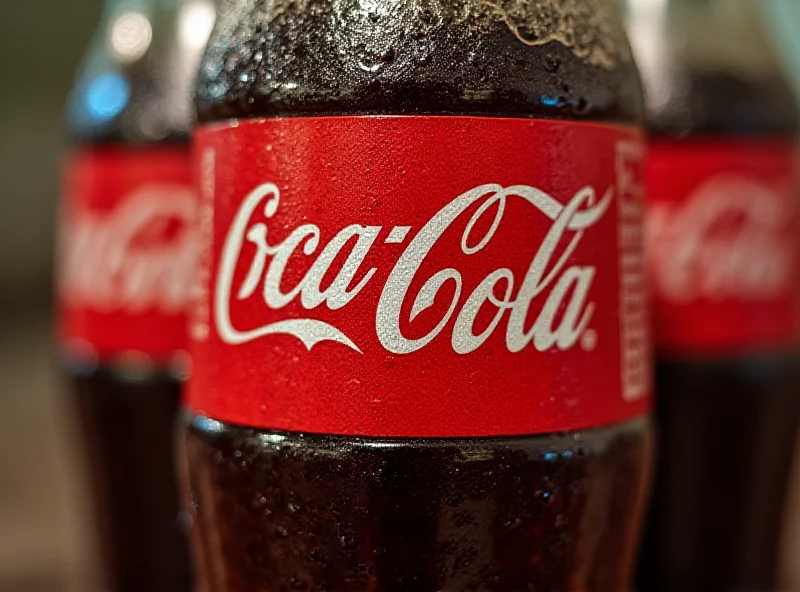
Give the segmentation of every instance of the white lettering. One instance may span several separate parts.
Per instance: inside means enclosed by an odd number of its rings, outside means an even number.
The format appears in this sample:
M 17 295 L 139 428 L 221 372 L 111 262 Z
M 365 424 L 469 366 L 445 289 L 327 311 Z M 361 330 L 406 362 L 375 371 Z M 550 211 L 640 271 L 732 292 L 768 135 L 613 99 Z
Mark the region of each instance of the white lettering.
M 190 299 L 195 262 L 199 251 L 199 243 L 196 231 L 197 200 L 190 189 L 177 185 L 148 185 L 129 195 L 112 211 L 104 215 L 82 211 L 70 213 L 63 230 L 60 269 L 60 283 L 65 299 L 91 306 L 105 312 L 124 311 L 137 313 L 154 308 L 166 313 L 176 313 L 184 309 Z
M 596 306 L 588 299 L 597 268 L 567 264 L 588 229 L 601 219 L 614 197 L 611 188 L 599 200 L 591 186 L 579 190 L 566 205 L 540 190 L 522 185 L 506 187 L 487 183 L 462 194 L 441 209 L 415 235 L 391 269 L 380 295 L 374 319 L 376 335 L 386 351 L 404 355 L 421 349 L 437 338 L 455 316 L 450 342 L 454 351 L 463 355 L 478 349 L 496 330 L 507 310 L 509 315 L 505 341 L 509 351 L 520 352 L 529 344 L 537 351 L 571 348 L 577 343 L 591 321 Z M 361 351 L 341 330 L 324 321 L 308 318 L 279 320 L 248 330 L 235 329 L 231 316 L 234 275 L 245 248 L 253 253 L 247 272 L 236 293 L 238 300 L 248 299 L 262 284 L 264 305 L 274 311 L 296 301 L 305 311 L 325 306 L 333 311 L 345 307 L 369 284 L 378 269 L 363 269 L 364 263 L 384 227 L 351 225 L 336 233 L 319 252 L 322 233 L 316 225 L 304 224 L 291 231 L 286 239 L 274 246 L 269 244 L 268 222 L 276 213 L 281 199 L 278 186 L 268 183 L 256 188 L 243 202 L 224 242 L 215 292 L 214 308 L 218 331 L 223 340 L 234 345 L 272 334 L 295 335 L 308 349 L 325 340 L 333 341 Z M 488 274 L 459 306 L 464 286 L 461 272 L 455 267 L 442 268 L 426 278 L 416 293 L 406 321 L 401 317 L 426 258 L 442 237 L 470 207 L 479 204 L 461 232 L 460 252 L 467 258 L 488 248 L 501 226 L 509 199 L 521 199 L 552 222 L 535 253 L 515 298 L 511 298 L 516 282 L 511 270 L 503 267 Z M 408 338 L 400 326 L 413 323 L 421 313 L 431 308 L 444 290 L 449 294 L 449 304 L 430 330 L 420 337 Z M 284 273 L 294 260 L 313 256 L 309 269 L 295 287 L 283 293 L 281 286 Z M 496 309 L 487 326 L 476 335 L 475 321 L 485 304 Z M 544 303 L 529 330 L 524 327 L 533 301 L 542 296 Z M 385 243 L 403 243 L 407 230 L 400 236 L 394 227 Z M 492 216 L 484 235 L 472 236 L 485 216 Z M 253 221 L 258 209 L 263 208 L 263 221 Z M 321 288 L 326 278 L 331 280 L 327 288 Z M 345 262 L 334 270 L 336 260 Z
M 652 207 L 647 216 L 648 255 L 652 263 L 651 268 L 658 293 L 675 302 L 686 302 L 705 297 L 715 301 L 732 298 L 741 300 L 768 298 L 787 288 L 792 278 L 796 254 L 788 241 L 795 237 L 787 237 L 784 229 L 791 214 L 781 196 L 757 181 L 736 177 L 715 178 L 701 186 L 682 206 L 674 207 L 661 205 Z

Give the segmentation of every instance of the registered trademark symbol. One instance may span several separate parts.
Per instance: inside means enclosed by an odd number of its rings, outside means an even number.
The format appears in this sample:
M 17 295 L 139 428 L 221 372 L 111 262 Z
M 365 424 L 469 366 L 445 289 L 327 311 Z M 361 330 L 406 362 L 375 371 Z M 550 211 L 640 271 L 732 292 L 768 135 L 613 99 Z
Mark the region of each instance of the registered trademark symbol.
M 584 351 L 589 351 L 594 350 L 597 345 L 597 332 L 592 329 L 587 329 L 581 337 L 581 346 Z

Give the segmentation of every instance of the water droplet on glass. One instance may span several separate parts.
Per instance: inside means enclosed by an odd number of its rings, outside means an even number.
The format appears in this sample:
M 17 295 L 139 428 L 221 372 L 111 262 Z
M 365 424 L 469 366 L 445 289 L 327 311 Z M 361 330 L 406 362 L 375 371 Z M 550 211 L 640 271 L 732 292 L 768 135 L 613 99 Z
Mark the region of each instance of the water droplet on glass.
M 423 67 L 429 65 L 431 61 L 431 54 L 427 51 L 422 51 L 416 54 L 415 54 L 413 59 L 416 65 Z
M 545 56 L 545 68 L 548 72 L 552 73 L 556 73 L 559 69 L 561 64 L 560 60 L 556 57 L 550 54 Z
M 390 63 L 394 62 L 396 56 L 396 52 L 393 48 L 389 48 L 380 56 L 380 61 L 384 63 Z
M 425 9 L 420 12 L 420 20 L 425 24 L 429 25 L 433 24 L 435 20 L 435 16 L 432 10 L 428 9 Z
M 591 109 L 591 104 L 582 97 L 578 97 L 575 101 L 572 102 L 572 111 L 577 115 L 586 115 Z
M 340 545 L 347 550 L 352 551 L 356 550 L 358 547 L 358 540 L 354 535 L 350 534 L 347 534 L 340 536 Z
M 251 509 L 256 512 L 260 512 L 263 511 L 267 504 L 267 499 L 263 496 L 259 496 L 252 501 L 251 505 Z
M 549 486 L 548 486 L 536 491 L 535 495 L 541 504 L 547 506 L 552 506 L 556 499 L 556 490 Z

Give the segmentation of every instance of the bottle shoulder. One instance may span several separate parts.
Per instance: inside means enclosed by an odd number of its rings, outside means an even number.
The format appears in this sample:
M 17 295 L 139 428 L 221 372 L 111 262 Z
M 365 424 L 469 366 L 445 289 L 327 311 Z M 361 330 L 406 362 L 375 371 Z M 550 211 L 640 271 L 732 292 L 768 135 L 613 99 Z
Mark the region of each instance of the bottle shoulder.
M 644 80 L 649 129 L 658 135 L 793 135 L 800 127 L 797 99 L 784 69 L 775 40 L 763 17 L 763 6 L 755 0 L 709 0 L 705 2 L 686 0 L 668 0 L 663 11 L 656 11 L 644 0 L 629 0 L 628 25 Z
M 83 144 L 125 144 L 129 145 L 188 142 L 191 126 L 189 118 L 172 119 L 164 116 L 159 105 L 165 101 L 151 82 L 137 77 L 129 77 L 122 73 L 111 69 L 103 72 L 86 74 L 77 83 L 70 98 L 67 115 L 68 132 L 74 141 Z
M 197 100 L 201 121 L 253 116 L 367 113 L 534 116 L 636 123 L 642 118 L 640 82 L 614 2 L 595 2 L 596 9 L 586 2 L 561 2 L 563 9 L 548 0 L 483 2 L 472 0 L 405 0 L 391 4 L 371 1 L 288 0 L 272 2 L 230 2 L 220 15 L 200 71 Z
M 649 96 L 647 103 L 647 114 L 648 126 L 653 134 L 663 136 L 708 135 L 722 135 L 791 136 L 800 133 L 800 114 L 795 93 L 788 80 L 779 75 L 762 78 L 757 77 L 749 78 L 727 72 L 701 72 L 685 70 L 672 76 L 668 95 L 662 98 Z
M 144 144 L 188 141 L 195 119 L 192 98 L 192 87 L 203 44 L 180 36 L 180 12 L 152 13 L 132 11 L 119 11 L 100 25 L 79 68 L 68 100 L 66 117 L 70 134 L 77 141 L 83 143 L 109 143 Z

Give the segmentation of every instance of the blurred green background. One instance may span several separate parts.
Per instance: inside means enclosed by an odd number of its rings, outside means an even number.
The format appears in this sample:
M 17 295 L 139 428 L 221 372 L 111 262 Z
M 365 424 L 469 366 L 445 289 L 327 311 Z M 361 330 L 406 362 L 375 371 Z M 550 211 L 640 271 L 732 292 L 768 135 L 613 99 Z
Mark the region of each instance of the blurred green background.
M 0 161 L 0 303 L 0 591 L 19 592 L 67 590 L 86 591 L 93 588 L 95 554 L 88 535 L 90 526 L 82 483 L 82 467 L 72 441 L 72 411 L 59 397 L 60 384 L 50 347 L 50 296 L 55 210 L 58 196 L 60 161 L 65 149 L 62 115 L 65 94 L 70 86 L 74 69 L 99 18 L 103 0 L 1 0 L 0 5 Z
M 52 257 L 54 238 L 54 219 L 59 188 L 59 166 L 66 144 L 62 119 L 63 104 L 76 66 L 99 18 L 102 0 L 1 0 L 0 5 L 0 223 L 0 433 L 0 591 L 31 592 L 50 590 L 91 590 L 95 568 L 88 513 L 82 483 L 82 464 L 73 443 L 72 410 L 59 395 L 61 385 L 50 343 Z M 763 0 L 764 5 L 800 93 L 800 0 Z M 800 528 L 787 531 L 785 589 L 800 589 L 800 565 Z M 792 525 L 800 523 L 800 504 L 790 515 Z M 800 500 L 800 470 L 798 487 L 793 499 Z

